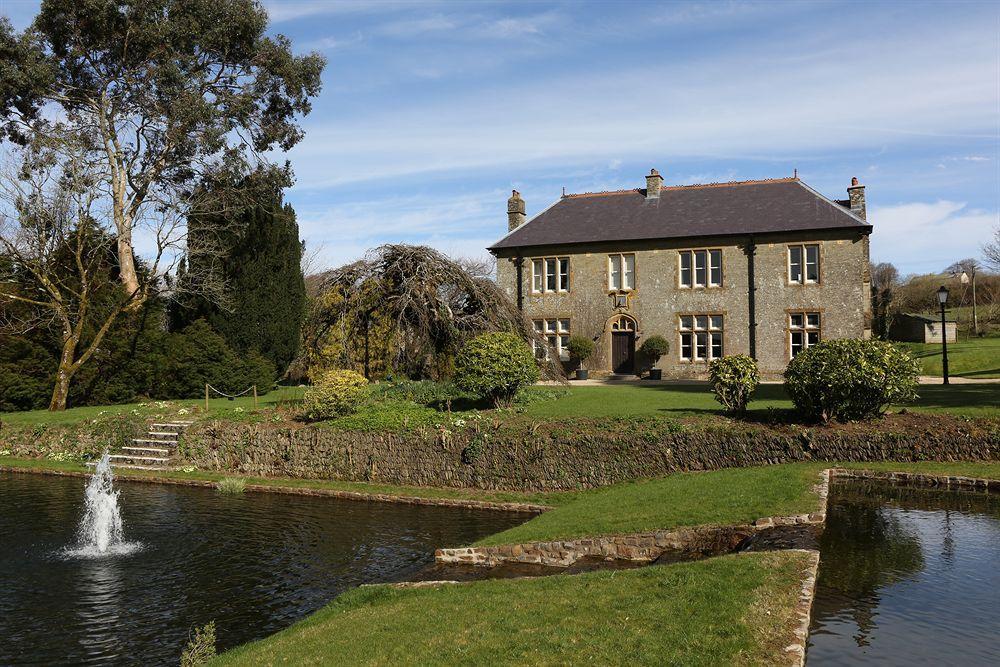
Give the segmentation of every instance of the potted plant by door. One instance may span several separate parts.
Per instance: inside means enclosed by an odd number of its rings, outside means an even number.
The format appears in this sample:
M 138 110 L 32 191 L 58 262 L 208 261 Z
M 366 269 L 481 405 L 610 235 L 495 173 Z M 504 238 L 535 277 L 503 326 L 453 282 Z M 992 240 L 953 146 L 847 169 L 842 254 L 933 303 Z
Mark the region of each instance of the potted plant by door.
M 583 367 L 583 362 L 592 356 L 594 349 L 594 343 L 591 339 L 581 336 L 572 336 L 567 343 L 567 348 L 572 360 L 578 362 L 578 367 L 576 370 L 576 379 L 581 380 L 586 380 L 589 376 L 589 371 Z
M 669 344 L 667 340 L 661 336 L 655 335 L 646 339 L 639 348 L 639 351 L 648 363 L 649 373 L 648 379 L 653 380 L 662 380 L 662 370 L 654 367 L 660 358 L 667 354 L 669 350 Z

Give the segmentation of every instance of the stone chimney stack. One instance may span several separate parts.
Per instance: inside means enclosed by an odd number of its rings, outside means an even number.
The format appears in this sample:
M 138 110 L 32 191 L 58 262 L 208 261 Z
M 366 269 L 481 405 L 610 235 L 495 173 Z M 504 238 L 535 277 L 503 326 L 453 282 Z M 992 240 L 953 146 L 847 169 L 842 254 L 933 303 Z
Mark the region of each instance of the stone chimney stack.
M 866 212 L 865 185 L 860 185 L 857 178 L 853 176 L 850 187 L 847 190 L 849 196 L 850 208 L 852 212 L 862 219 L 866 221 Z
M 526 222 L 525 209 L 525 203 L 517 190 L 512 190 L 512 196 L 507 200 L 508 223 L 508 232 L 512 231 Z
M 663 180 L 659 173 L 656 169 L 651 169 L 650 174 L 646 176 L 646 200 L 659 199 L 661 189 Z

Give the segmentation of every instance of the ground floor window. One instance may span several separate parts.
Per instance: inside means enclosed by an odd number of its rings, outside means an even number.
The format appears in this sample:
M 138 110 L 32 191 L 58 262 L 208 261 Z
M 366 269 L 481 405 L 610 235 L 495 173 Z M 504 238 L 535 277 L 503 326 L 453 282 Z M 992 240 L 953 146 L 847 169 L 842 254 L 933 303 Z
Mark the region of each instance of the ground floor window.
M 801 351 L 820 342 L 821 336 L 821 314 L 817 312 L 790 312 L 788 316 L 788 324 L 790 357 L 794 358 Z
M 706 314 L 679 315 L 679 358 L 684 361 L 706 361 L 724 356 L 723 341 L 724 319 L 722 314 Z
M 547 344 L 543 345 L 538 340 L 534 342 L 535 357 L 540 360 L 548 360 L 551 352 L 555 352 L 560 360 L 569 360 L 568 344 L 570 335 L 570 320 L 566 318 L 558 318 L 554 319 L 533 319 L 534 331 L 544 338 Z

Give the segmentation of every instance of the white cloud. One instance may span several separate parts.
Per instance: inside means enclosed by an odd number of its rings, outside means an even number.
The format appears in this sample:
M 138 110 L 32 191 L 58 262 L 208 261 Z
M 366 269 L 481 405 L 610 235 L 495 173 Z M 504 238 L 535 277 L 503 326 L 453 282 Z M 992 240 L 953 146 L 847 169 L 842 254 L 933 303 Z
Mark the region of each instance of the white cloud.
M 940 271 L 958 259 L 981 256 L 981 247 L 991 236 L 1000 221 L 1000 212 L 971 209 L 963 202 L 939 200 L 933 203 L 921 202 L 906 203 L 890 206 L 869 208 L 868 219 L 874 228 L 871 240 L 873 261 L 894 263 L 903 273 L 920 273 Z

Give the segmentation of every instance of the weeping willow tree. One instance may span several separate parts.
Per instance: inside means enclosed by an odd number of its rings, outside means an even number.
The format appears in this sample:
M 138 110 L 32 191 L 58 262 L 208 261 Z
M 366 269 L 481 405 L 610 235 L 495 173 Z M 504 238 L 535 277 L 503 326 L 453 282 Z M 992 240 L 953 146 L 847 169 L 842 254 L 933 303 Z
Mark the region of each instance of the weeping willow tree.
M 394 376 L 417 378 L 442 379 L 450 376 L 454 357 L 466 341 L 481 333 L 491 331 L 513 331 L 530 343 L 536 335 L 517 307 L 483 270 L 473 270 L 428 247 L 390 244 L 373 249 L 361 260 L 334 270 L 325 275 L 304 328 L 304 357 L 301 361 L 311 374 L 316 370 L 332 366 L 357 369 L 370 379 Z M 543 370 L 545 377 L 560 378 L 564 375 L 559 364 L 548 364 Z

